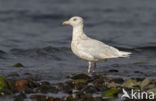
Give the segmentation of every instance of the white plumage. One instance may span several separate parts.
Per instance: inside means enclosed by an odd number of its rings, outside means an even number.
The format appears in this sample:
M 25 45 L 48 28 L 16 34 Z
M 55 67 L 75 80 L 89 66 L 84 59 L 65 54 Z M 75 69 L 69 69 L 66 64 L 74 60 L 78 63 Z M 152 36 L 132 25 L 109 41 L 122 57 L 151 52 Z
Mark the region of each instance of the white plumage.
M 104 60 L 112 58 L 124 57 L 128 57 L 131 53 L 130 52 L 126 52 L 120 51 L 119 50 L 100 41 L 90 38 L 84 33 L 83 28 L 83 19 L 80 17 L 76 16 L 69 19 L 69 20 L 64 22 L 63 24 L 69 24 L 73 26 L 73 33 L 71 45 L 71 50 L 72 48 L 73 53 L 82 59 L 83 59 L 89 62 L 88 71 L 88 73 L 90 73 L 91 65 L 91 63 L 94 63 L 93 73 L 95 70 L 96 66 L 96 62 L 104 61 Z

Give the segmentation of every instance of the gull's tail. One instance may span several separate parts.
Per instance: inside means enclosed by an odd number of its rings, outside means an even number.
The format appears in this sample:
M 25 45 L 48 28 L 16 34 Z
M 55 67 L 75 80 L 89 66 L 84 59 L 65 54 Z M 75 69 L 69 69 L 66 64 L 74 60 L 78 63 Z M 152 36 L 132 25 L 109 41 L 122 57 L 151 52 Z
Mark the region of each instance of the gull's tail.
M 133 53 L 129 52 L 120 51 L 121 57 L 128 57 L 131 56 L 129 55 Z

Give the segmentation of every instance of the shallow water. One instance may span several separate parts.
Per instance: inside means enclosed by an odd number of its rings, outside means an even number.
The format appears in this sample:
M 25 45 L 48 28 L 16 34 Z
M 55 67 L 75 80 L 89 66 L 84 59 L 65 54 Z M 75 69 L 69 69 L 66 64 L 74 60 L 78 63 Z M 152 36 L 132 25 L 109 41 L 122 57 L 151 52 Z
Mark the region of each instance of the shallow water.
M 76 15 L 84 17 L 85 22 L 85 31 L 87 35 L 91 37 L 102 41 L 108 44 L 126 51 L 130 51 L 134 54 L 130 58 L 126 58 L 112 59 L 106 62 L 98 64 L 97 72 L 107 72 L 110 70 L 118 70 L 118 72 L 112 72 L 112 74 L 125 78 L 130 77 L 149 77 L 155 80 L 156 76 L 156 53 L 156 11 L 155 0 L 119 0 L 117 1 L 111 0 L 70 0 L 13 0 L 0 0 L 0 68 L 0 74 L 6 76 L 9 74 L 18 72 L 21 76 L 21 78 L 25 78 L 25 73 L 30 73 L 35 79 L 36 77 L 40 80 L 49 80 L 52 82 L 58 80 L 62 80 L 65 76 L 74 72 L 87 72 L 87 62 L 85 62 L 73 55 L 70 49 L 70 45 L 72 33 L 72 28 L 68 26 L 61 26 L 62 21 L 66 20 L 71 17 Z M 13 63 L 14 64 L 18 62 L 22 63 L 26 67 L 22 68 L 12 68 Z M 135 62 L 146 62 L 146 64 L 136 65 Z

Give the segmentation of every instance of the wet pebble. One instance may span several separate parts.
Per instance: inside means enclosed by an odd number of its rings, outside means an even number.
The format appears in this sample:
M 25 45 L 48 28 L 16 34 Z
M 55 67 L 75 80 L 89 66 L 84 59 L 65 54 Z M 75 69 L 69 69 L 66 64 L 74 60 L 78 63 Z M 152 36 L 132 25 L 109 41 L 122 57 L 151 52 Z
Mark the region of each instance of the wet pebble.
M 43 95 L 34 95 L 30 96 L 30 99 L 34 101 L 63 101 L 59 98 L 55 98 Z
M 21 76 L 17 73 L 12 73 L 7 76 L 9 77 L 17 77 Z
M 35 92 L 38 93 L 57 93 L 58 91 L 59 90 L 55 87 L 50 85 L 43 85 L 41 86 L 36 88 Z
M 106 88 L 105 84 L 106 86 L 105 81 L 104 79 L 96 79 L 98 80 L 94 80 L 93 83 L 95 88 L 99 91 L 104 91 Z
M 24 101 L 24 100 L 26 97 L 26 95 L 22 92 L 20 93 L 14 97 L 15 100 L 13 101 Z
M 9 89 L 3 89 L 1 90 L 0 91 L 0 96 L 5 96 L 12 95 L 14 93 Z
M 94 86 L 90 85 L 85 86 L 82 90 L 82 92 L 86 93 L 84 94 L 88 93 L 92 94 L 97 92 L 97 90 Z
M 119 84 L 121 84 L 125 81 L 121 78 L 114 78 L 112 79 L 111 80 L 111 81 Z
M 151 81 L 149 80 L 151 79 L 145 78 L 140 84 L 140 88 L 142 89 L 149 85 Z
M 105 85 L 109 88 L 116 88 L 116 86 L 115 82 L 111 82 Z
M 11 89 L 12 87 L 10 83 L 5 77 L 1 76 L 0 77 L 0 90 L 2 90 L 6 88 L 7 89 Z
M 17 63 L 12 66 L 13 67 L 17 68 L 18 67 L 24 67 L 24 65 L 20 63 Z
M 23 90 L 27 88 L 29 84 L 29 81 L 27 80 L 18 80 L 14 82 L 14 87 L 19 91 Z
M 130 79 L 126 81 L 122 84 L 122 87 L 132 88 L 133 87 L 138 86 L 138 82 L 134 79 Z
M 113 98 L 117 96 L 120 90 L 121 89 L 115 88 L 111 88 L 113 89 L 110 89 L 104 92 L 102 95 L 103 98 Z
M 71 79 L 75 80 L 79 79 L 83 80 L 87 80 L 90 79 L 90 75 L 89 77 L 88 74 L 80 73 L 82 74 L 77 74 L 71 77 Z

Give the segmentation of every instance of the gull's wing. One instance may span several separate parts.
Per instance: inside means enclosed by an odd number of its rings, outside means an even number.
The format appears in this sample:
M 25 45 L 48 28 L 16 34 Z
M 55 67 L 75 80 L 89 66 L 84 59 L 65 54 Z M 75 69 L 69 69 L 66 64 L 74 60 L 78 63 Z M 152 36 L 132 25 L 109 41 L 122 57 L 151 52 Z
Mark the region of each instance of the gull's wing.
M 120 51 L 117 49 L 113 47 L 107 45 L 102 42 L 100 42 L 100 41 L 89 38 L 90 39 L 85 40 L 81 40 L 78 45 L 77 47 L 79 50 L 91 55 L 92 56 L 96 59 L 104 59 L 111 58 L 115 58 L 120 56 Z

